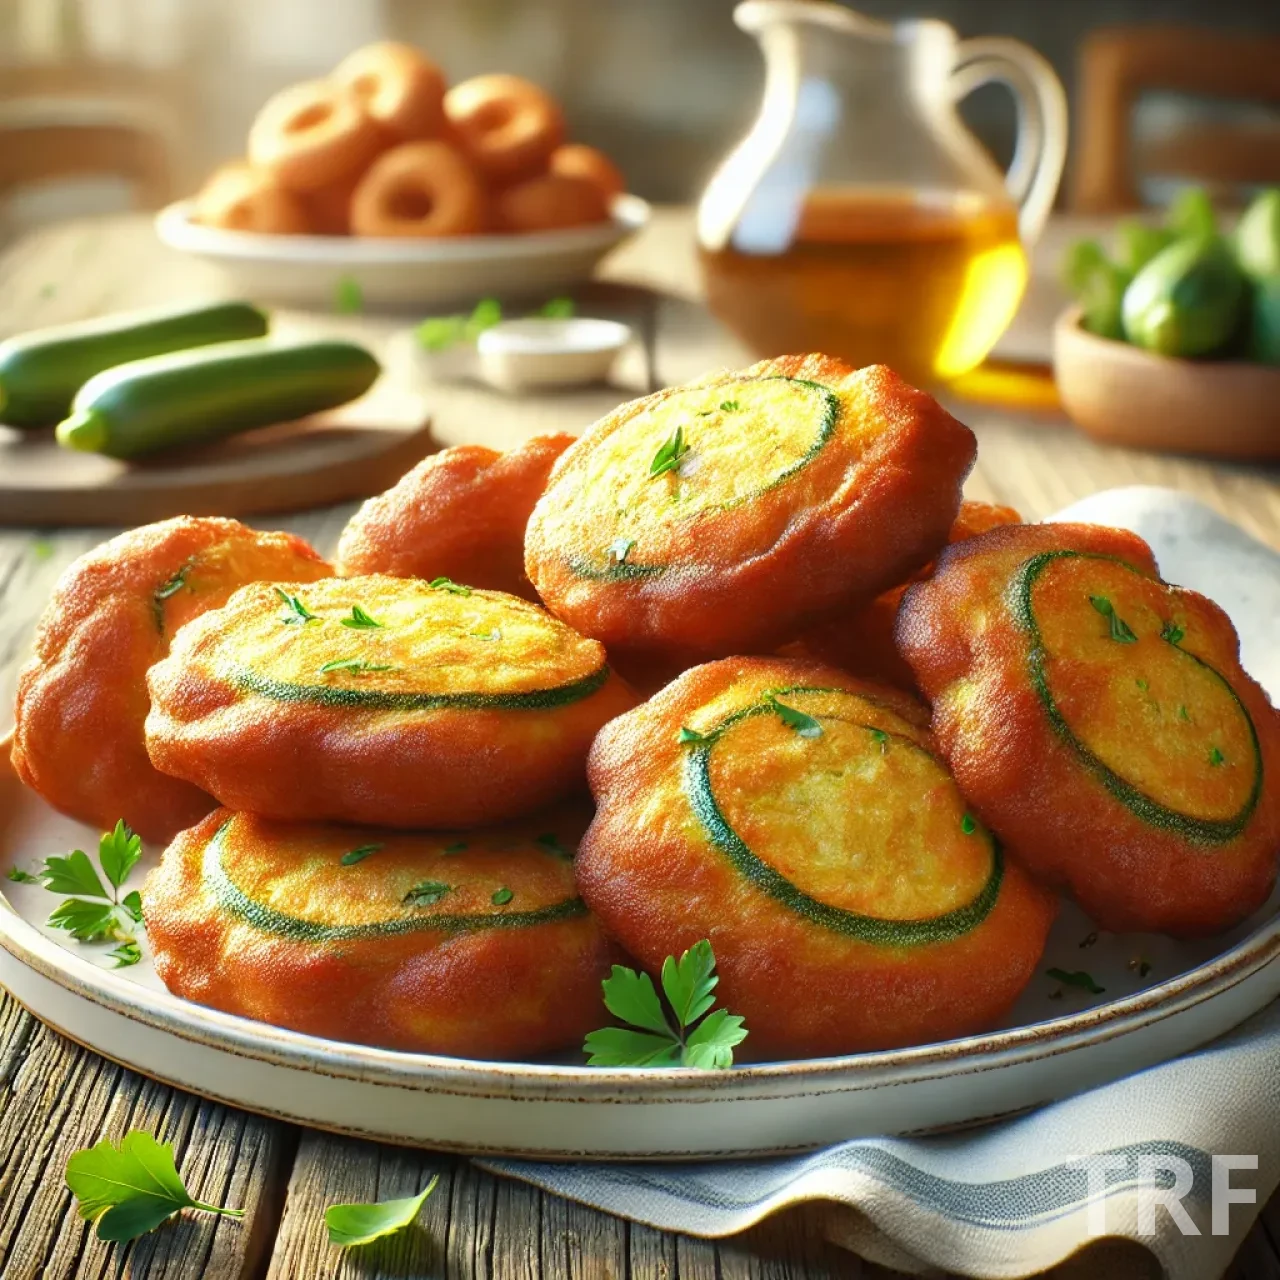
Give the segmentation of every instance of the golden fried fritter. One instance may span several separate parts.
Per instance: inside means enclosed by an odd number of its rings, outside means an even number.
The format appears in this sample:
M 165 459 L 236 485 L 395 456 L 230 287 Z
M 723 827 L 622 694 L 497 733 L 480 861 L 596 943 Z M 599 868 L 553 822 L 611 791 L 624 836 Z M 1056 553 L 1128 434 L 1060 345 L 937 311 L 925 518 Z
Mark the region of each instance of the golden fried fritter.
M 22 670 L 18 682 L 13 762 L 20 777 L 55 807 L 98 828 L 110 828 L 120 817 L 147 839 L 165 840 L 209 811 L 215 802 L 194 785 L 158 772 L 146 756 L 143 727 L 148 707 L 146 669 L 164 656 L 176 631 L 187 621 L 223 604 L 234 590 L 249 582 L 275 578 L 307 583 L 333 571 L 304 541 L 290 534 L 257 532 L 229 519 L 181 517 L 137 528 L 108 541 L 76 560 L 63 574 L 39 623 L 34 655 Z
M 1050 883 L 1068 888 L 1101 926 L 1113 930 L 1153 930 L 1188 936 L 1225 929 L 1263 904 L 1273 883 L 1280 844 L 1280 719 L 1262 689 L 1240 669 L 1236 632 L 1221 609 L 1197 593 L 1161 582 L 1150 548 L 1134 534 L 1098 526 L 1055 523 L 1002 528 L 946 549 L 933 577 L 908 589 L 899 616 L 897 643 L 933 708 L 933 730 L 961 788 L 1013 855 Z
M 313 1035 L 404 1050 L 486 1058 L 525 1057 L 575 1045 L 601 1019 L 600 984 L 615 956 L 573 885 L 572 854 L 587 817 L 580 810 L 545 814 L 515 825 L 456 836 L 277 822 L 223 809 L 179 836 L 142 886 L 143 909 L 157 972 L 172 992 L 202 1004 Z
M 703 937 L 710 939 L 716 957 L 722 1004 L 746 1018 L 752 1051 L 770 1057 L 820 1056 L 919 1043 L 975 1032 L 997 1022 L 1033 974 L 1055 911 L 1054 898 L 1003 857 L 989 832 L 969 816 L 964 798 L 934 752 L 925 709 L 903 694 L 816 663 L 774 658 L 725 659 L 691 669 L 642 706 L 604 727 L 591 751 L 588 776 L 599 808 L 580 848 L 576 869 L 582 895 L 609 933 L 652 972 Z
M 364 503 L 344 529 L 338 545 L 338 570 L 344 577 L 380 573 L 400 577 L 449 578 L 475 586 L 537 599 L 523 565 L 525 527 L 555 462 L 575 438 L 569 434 L 537 435 L 516 449 L 502 453 L 477 445 L 454 446 L 423 460 L 390 489 Z
M 811 625 L 872 597 L 926 563 L 942 545 L 959 508 L 961 486 L 976 453 L 973 435 L 934 401 L 879 365 L 856 371 L 835 358 L 812 354 L 768 361 L 624 404 L 594 425 L 559 460 L 526 534 L 526 572 L 549 608 L 576 628 L 608 644 L 675 659 L 769 650 Z
M 934 569 L 930 563 L 904 583 L 885 592 L 849 616 L 836 619 L 811 630 L 780 651 L 785 656 L 802 657 L 829 663 L 853 674 L 887 683 L 910 692 L 916 692 L 915 682 L 910 669 L 897 651 L 894 639 L 895 624 L 902 598 L 910 582 L 924 580 Z M 1010 507 L 965 500 L 948 536 L 948 543 L 958 542 L 1003 525 L 1021 523 L 1021 515 Z
M 635 702 L 628 688 L 608 667 L 602 645 L 583 638 L 536 605 L 502 593 L 475 590 L 442 579 L 433 583 L 377 575 L 296 586 L 256 585 L 236 593 L 225 607 L 182 629 L 167 659 L 149 672 L 152 708 L 146 724 L 148 749 L 157 768 L 200 786 L 229 807 L 279 819 L 344 821 L 401 827 L 470 827 L 529 813 L 580 786 L 586 753 L 599 726 Z

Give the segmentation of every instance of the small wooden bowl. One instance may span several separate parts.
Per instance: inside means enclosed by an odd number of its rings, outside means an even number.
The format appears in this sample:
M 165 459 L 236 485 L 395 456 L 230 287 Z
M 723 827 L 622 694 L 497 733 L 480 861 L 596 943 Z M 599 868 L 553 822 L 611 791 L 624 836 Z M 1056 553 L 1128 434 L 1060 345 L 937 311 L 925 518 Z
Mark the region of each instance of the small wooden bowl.
M 1091 437 L 1107 443 L 1154 450 L 1235 459 L 1280 459 L 1280 369 L 1241 361 L 1196 361 L 1156 355 L 1126 343 L 1099 337 L 1081 328 L 1081 309 L 1073 307 L 1059 316 L 1054 332 L 1054 366 L 1059 393 L 1066 412 Z

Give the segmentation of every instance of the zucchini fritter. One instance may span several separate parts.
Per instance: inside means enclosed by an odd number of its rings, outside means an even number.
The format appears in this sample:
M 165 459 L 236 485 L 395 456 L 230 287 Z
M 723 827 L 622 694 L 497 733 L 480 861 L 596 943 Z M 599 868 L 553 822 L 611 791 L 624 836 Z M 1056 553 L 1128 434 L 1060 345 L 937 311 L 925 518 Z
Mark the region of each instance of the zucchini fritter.
M 525 600 L 440 580 L 434 583 L 375 575 L 299 586 L 259 584 L 236 593 L 226 605 L 182 630 L 167 659 L 149 672 L 152 708 L 146 724 L 148 749 L 157 768 L 201 786 L 228 807 L 282 819 L 364 822 L 399 827 L 469 827 L 514 817 L 550 803 L 581 785 L 583 762 L 598 727 L 635 702 L 629 690 L 607 665 L 603 648 Z
M 219 809 L 173 842 L 141 890 L 148 937 L 159 976 L 173 993 L 214 1008 L 322 1037 L 406 1050 L 485 1058 L 513 1058 L 571 1046 L 600 1021 L 600 982 L 616 957 L 575 889 L 571 858 L 587 815 L 572 810 L 540 815 L 519 825 L 455 835 L 283 823 Z
M 933 708 L 933 729 L 963 791 L 1013 854 L 1050 883 L 1068 888 L 1102 927 L 1193 935 L 1225 929 L 1262 905 L 1273 883 L 1280 844 L 1280 720 L 1263 690 L 1240 669 L 1236 632 L 1221 609 L 1203 596 L 1162 582 L 1150 549 L 1138 536 L 1098 525 L 1049 524 L 1003 528 L 946 549 L 932 578 L 910 588 L 900 611 L 897 643 Z
M 934 570 L 930 563 L 905 582 L 883 593 L 854 613 L 814 628 L 780 651 L 783 655 L 807 658 L 828 663 L 856 675 L 886 683 L 913 693 L 917 692 L 912 672 L 897 650 L 894 637 L 897 614 L 904 594 L 911 582 L 923 580 Z M 965 500 L 948 536 L 948 543 L 958 542 L 1003 525 L 1021 523 L 1021 515 L 1010 507 Z
M 940 549 L 959 508 L 961 486 L 976 454 L 973 434 L 929 398 L 880 365 L 856 371 L 830 356 L 810 355 L 771 360 L 624 404 L 594 425 L 561 457 L 528 525 L 525 570 L 548 608 L 577 628 L 607 644 L 678 659 L 770 650 L 809 625 L 847 610 L 907 577 Z
M 580 890 L 606 930 L 655 974 L 665 958 L 709 937 L 716 956 L 722 1004 L 745 1017 L 754 1050 L 771 1057 L 820 1056 L 920 1043 L 978 1031 L 998 1020 L 1032 976 L 1055 912 L 1054 898 L 1004 859 L 991 835 L 967 813 L 965 801 L 933 750 L 923 707 L 896 690 L 863 682 L 819 663 L 746 657 L 710 663 L 688 671 L 651 700 L 603 728 L 591 752 L 588 774 L 599 810 L 581 845 L 576 867 Z
M 344 528 L 337 551 L 338 572 L 344 576 L 383 573 L 398 577 L 449 578 L 481 588 L 504 591 L 530 599 L 537 599 L 523 568 L 525 527 L 555 462 L 575 437 L 559 434 L 533 437 L 518 448 L 502 453 L 477 445 L 458 445 L 426 458 L 387 491 L 365 502 Z
M 19 776 L 53 806 L 84 822 L 109 830 L 120 817 L 148 840 L 165 840 L 209 811 L 215 802 L 191 783 L 158 773 L 147 757 L 143 728 L 148 708 L 146 670 L 164 656 L 176 631 L 187 621 L 223 604 L 235 589 L 263 578 L 310 582 L 333 572 L 305 541 L 291 534 L 258 532 L 230 519 L 180 517 L 136 528 L 107 541 L 75 561 L 62 575 L 38 625 L 34 655 L 19 674 L 12 759 Z

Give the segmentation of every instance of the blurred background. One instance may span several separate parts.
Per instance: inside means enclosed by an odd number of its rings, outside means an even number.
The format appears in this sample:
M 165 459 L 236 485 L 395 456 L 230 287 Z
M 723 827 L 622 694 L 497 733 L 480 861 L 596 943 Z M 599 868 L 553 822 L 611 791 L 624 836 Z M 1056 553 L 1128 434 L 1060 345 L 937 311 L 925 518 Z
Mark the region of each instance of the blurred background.
M 272 90 L 327 69 L 352 48 L 385 34 L 420 44 L 457 80 L 493 68 L 521 73 L 544 85 L 564 103 L 571 135 L 605 149 L 620 164 L 635 192 L 657 201 L 691 201 L 729 145 L 747 129 L 758 105 L 763 66 L 755 43 L 732 24 L 732 0 L 117 0 L 0 0 L 0 122 L 11 141 L 0 141 L 0 240 L 57 216 L 157 204 L 193 188 L 216 161 L 238 155 L 252 115 Z M 1280 60 L 1272 60 L 1272 84 L 1240 84 L 1241 98 L 1231 97 L 1233 52 L 1241 35 L 1280 37 L 1280 5 L 1249 0 L 863 0 L 855 7 L 878 18 L 930 15 L 951 22 L 963 35 L 1004 34 L 1028 42 L 1050 60 L 1072 95 L 1072 152 L 1059 204 L 1091 211 L 1164 199 L 1170 182 L 1193 177 L 1219 188 L 1280 179 Z M 972 95 L 962 108 L 967 122 L 1003 164 L 1008 161 L 1016 126 L 1008 91 L 991 85 Z M 1082 148 L 1099 149 L 1107 113 L 1121 110 L 1132 139 L 1132 186 L 1082 172 Z M 1191 27 L 1161 66 L 1134 70 L 1124 28 L 1150 27 Z M 67 129 L 85 121 L 121 123 L 118 137 L 100 136 L 90 155 L 78 157 Z M 1115 87 L 1136 75 L 1146 82 L 1129 98 Z M 149 137 L 141 142 L 131 131 L 140 122 Z

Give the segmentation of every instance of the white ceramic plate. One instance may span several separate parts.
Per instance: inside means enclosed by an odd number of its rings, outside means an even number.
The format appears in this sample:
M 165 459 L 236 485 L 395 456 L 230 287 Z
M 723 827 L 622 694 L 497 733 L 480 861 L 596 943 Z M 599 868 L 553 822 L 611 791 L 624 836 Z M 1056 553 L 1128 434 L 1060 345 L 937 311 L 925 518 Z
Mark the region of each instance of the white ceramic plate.
M 219 1100 L 297 1122 L 399 1143 L 514 1156 L 693 1159 L 799 1150 L 858 1136 L 935 1129 L 1003 1115 L 1071 1094 L 1171 1058 L 1229 1030 L 1280 993 L 1280 892 L 1250 920 L 1220 938 L 1181 942 L 1153 936 L 1095 934 L 1079 910 L 1064 904 L 1039 971 L 1002 1030 L 946 1043 L 824 1060 L 747 1065 L 727 1072 L 595 1069 L 569 1065 L 491 1063 L 403 1053 L 325 1041 L 210 1010 L 170 995 L 158 982 L 147 956 L 133 968 L 112 970 L 105 946 L 81 946 L 43 923 L 57 899 L 42 888 L 0 881 L 0 982 L 39 1017 L 89 1047 L 146 1074 Z M 1211 593 L 1235 616 L 1246 661 L 1275 696 L 1280 684 L 1274 631 L 1280 618 L 1280 563 L 1273 553 L 1194 501 L 1156 489 L 1101 494 L 1081 505 L 1080 518 L 1133 527 L 1156 545 L 1166 575 Z M 0 742 L 0 872 L 76 848 L 96 848 L 97 833 L 55 813 L 17 781 Z M 1096 998 L 1060 985 L 1043 973 L 1049 967 L 1088 971 L 1106 991 Z M 139 882 L 159 852 L 149 848 L 128 887 Z
M 355 281 L 366 307 L 425 311 L 443 306 L 472 304 L 481 297 L 551 296 L 587 279 L 603 256 L 646 224 L 651 209 L 636 195 L 616 197 L 610 222 L 553 232 L 414 240 L 346 237 L 264 235 L 206 227 L 193 221 L 190 200 L 169 205 L 155 216 L 159 239 L 174 249 L 211 262 L 222 271 L 232 292 L 268 304 L 330 309 L 343 282 Z

